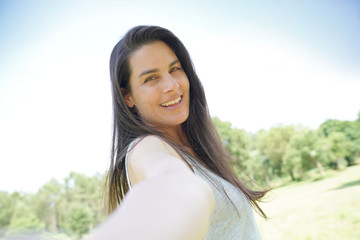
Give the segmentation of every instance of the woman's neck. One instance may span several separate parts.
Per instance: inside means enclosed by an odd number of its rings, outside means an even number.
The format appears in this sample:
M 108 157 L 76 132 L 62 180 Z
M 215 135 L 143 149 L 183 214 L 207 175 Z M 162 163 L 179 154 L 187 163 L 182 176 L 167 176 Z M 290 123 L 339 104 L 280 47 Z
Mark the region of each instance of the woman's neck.
M 163 131 L 164 137 L 165 137 L 177 144 L 178 146 L 190 154 L 193 158 L 198 159 L 199 159 L 198 155 L 196 154 L 190 145 L 188 139 L 181 126 L 180 126 L 177 128 L 167 129 L 167 131 Z
M 178 127 L 169 129 L 165 129 L 163 132 L 165 137 L 182 147 L 188 147 L 189 145 L 188 139 L 180 125 Z

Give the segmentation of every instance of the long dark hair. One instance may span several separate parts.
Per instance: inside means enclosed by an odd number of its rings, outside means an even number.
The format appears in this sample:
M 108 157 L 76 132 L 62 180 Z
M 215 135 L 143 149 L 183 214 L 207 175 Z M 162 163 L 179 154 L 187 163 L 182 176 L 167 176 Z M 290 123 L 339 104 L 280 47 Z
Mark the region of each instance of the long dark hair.
M 114 211 L 129 190 L 128 184 L 126 180 L 126 175 L 124 159 L 128 148 L 131 142 L 140 137 L 148 135 L 156 135 L 160 137 L 164 137 L 158 130 L 144 123 L 134 109 L 127 106 L 123 97 L 124 93 L 131 91 L 129 81 L 131 70 L 129 64 L 129 58 L 133 52 L 145 45 L 157 41 L 162 41 L 170 47 L 178 58 L 189 80 L 190 86 L 190 97 L 189 116 L 185 122 L 181 125 L 183 131 L 189 142 L 189 146 L 196 155 L 198 161 L 205 167 L 217 175 L 228 181 L 243 192 L 252 205 L 262 216 L 266 218 L 266 216 L 256 202 L 262 198 L 267 191 L 255 191 L 248 188 L 239 180 L 233 171 L 229 163 L 229 159 L 210 116 L 203 87 L 194 69 L 188 52 L 182 42 L 170 31 L 161 27 L 155 26 L 138 26 L 129 30 L 125 35 L 115 46 L 111 54 L 110 63 L 110 73 L 112 90 L 113 108 L 113 131 L 111 159 L 110 168 L 107 176 L 108 214 Z M 186 154 L 185 150 L 169 139 L 163 138 L 178 151 Z

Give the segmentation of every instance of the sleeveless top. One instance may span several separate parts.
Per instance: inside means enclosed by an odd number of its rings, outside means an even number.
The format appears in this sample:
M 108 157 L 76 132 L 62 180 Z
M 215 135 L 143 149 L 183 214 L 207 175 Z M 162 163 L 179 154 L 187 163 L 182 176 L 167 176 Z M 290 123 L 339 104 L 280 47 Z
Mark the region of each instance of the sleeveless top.
M 196 161 L 184 153 L 184 158 L 189 164 L 195 174 L 202 178 L 211 186 L 215 196 L 215 206 L 211 216 L 210 223 L 207 235 L 205 240 L 261 240 L 261 236 L 255 221 L 253 210 L 249 202 L 241 191 L 236 188 L 230 183 L 199 164 L 195 164 Z M 132 190 L 128 173 L 127 160 L 127 155 L 126 153 L 125 162 L 125 167 L 127 182 L 130 190 Z M 131 147 L 136 140 L 129 145 L 128 152 Z M 228 196 L 228 197 L 224 194 L 224 190 Z M 213 184 L 215 180 L 217 184 Z M 232 202 L 227 198 L 229 197 L 232 201 Z

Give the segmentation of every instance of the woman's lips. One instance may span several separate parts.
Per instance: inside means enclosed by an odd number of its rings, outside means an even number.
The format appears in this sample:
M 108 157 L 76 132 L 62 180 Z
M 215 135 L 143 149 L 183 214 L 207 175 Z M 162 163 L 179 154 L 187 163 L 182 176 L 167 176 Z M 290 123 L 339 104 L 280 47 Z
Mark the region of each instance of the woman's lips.
M 183 96 L 180 96 L 175 99 L 161 104 L 159 104 L 163 107 L 170 107 L 177 104 L 181 101 L 182 97 Z

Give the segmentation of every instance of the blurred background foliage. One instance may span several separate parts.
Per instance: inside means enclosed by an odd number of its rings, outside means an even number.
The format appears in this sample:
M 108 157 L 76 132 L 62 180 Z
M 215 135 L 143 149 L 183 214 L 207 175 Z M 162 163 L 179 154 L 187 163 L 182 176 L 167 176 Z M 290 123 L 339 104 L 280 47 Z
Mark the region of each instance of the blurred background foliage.
M 229 122 L 221 121 L 218 117 L 214 117 L 213 121 L 219 133 L 225 147 L 231 156 L 231 163 L 238 175 L 252 187 L 279 187 L 294 182 L 308 180 L 312 178 L 318 180 L 326 177 L 326 170 L 337 171 L 360 163 L 360 111 L 357 120 L 352 121 L 327 120 L 317 129 L 311 129 L 301 126 L 289 126 L 279 125 L 267 130 L 261 130 L 255 133 L 249 133 L 241 129 L 236 128 Z M 103 190 L 105 173 L 89 177 L 72 171 L 62 182 L 52 179 L 44 185 L 34 194 L 19 192 L 11 193 L 0 191 L 0 239 L 10 239 L 15 236 L 23 234 L 41 233 L 46 239 L 72 239 L 84 239 L 89 232 L 105 219 L 105 215 L 103 211 Z

